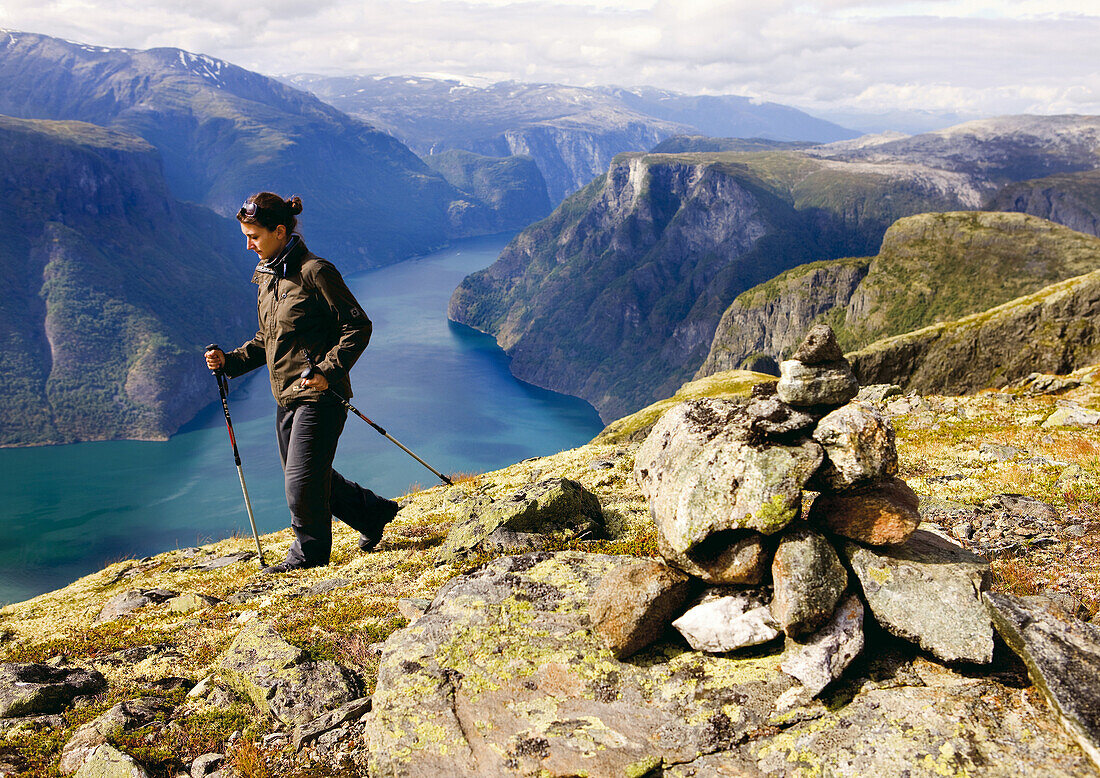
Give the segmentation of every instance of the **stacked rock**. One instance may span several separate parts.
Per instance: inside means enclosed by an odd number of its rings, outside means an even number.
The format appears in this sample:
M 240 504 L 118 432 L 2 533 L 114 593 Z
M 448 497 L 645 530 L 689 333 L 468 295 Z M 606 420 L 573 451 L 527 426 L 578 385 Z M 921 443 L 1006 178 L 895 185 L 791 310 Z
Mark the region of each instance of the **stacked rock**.
M 709 586 L 672 623 L 696 651 L 725 652 L 786 636 L 782 669 L 801 682 L 800 695 L 815 696 L 862 651 L 865 603 L 886 630 L 917 643 L 943 659 L 988 662 L 992 659 L 992 626 L 979 598 L 988 581 L 988 566 L 981 559 L 918 529 L 918 496 L 899 478 L 894 432 L 889 422 L 870 404 L 851 401 L 860 387 L 830 328 L 815 325 L 790 360 L 782 361 L 779 383 L 758 385 L 748 401 L 704 399 L 685 402 L 664 415 L 636 453 L 635 475 L 649 501 L 658 532 L 658 547 L 668 565 Z M 614 620 L 599 613 L 594 620 L 611 645 L 618 639 L 600 625 Z M 806 511 L 802 503 L 806 492 L 818 493 Z M 944 611 L 929 621 L 920 612 Z

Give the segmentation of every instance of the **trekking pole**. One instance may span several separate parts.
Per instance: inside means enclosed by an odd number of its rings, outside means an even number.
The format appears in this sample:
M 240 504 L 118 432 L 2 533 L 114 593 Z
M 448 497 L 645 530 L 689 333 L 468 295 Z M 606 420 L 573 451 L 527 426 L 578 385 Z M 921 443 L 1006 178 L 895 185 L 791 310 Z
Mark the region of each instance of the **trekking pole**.
M 382 427 L 362 413 L 347 400 L 331 389 L 325 390 L 342 404 L 345 408 L 357 416 L 400 448 L 442 480 L 446 485 L 454 485 L 450 478 L 440 473 L 409 449 L 393 437 Z M 312 365 L 301 372 L 301 379 L 308 379 L 313 376 L 315 369 Z
M 243 474 L 243 469 L 236 442 L 227 400 L 228 392 L 228 381 L 222 369 L 211 371 L 217 381 L 229 437 L 240 482 L 244 498 L 247 513 L 258 552 L 258 559 L 261 569 L 266 566 L 248 493 Z M 221 349 L 217 344 L 209 344 L 203 353 Z

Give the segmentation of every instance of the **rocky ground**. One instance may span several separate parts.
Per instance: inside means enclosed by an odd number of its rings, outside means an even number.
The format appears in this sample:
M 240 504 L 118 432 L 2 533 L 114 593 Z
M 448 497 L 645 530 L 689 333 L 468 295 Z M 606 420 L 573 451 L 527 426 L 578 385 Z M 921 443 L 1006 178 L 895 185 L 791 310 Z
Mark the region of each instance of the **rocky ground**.
M 999 643 L 992 667 L 950 666 L 886 635 L 868 634 L 868 648 L 846 676 L 814 701 L 780 713 L 774 703 L 794 682 L 778 670 L 778 645 L 732 654 L 699 654 L 673 634 L 625 662 L 602 649 L 580 614 L 599 576 L 634 557 L 657 557 L 657 535 L 632 470 L 640 432 L 627 426 L 587 446 L 409 495 L 375 553 L 359 553 L 355 534 L 337 526 L 332 565 L 273 578 L 261 577 L 247 537 L 116 563 L 61 590 L 0 609 L 0 775 L 138 775 L 341 776 L 399 774 L 411 743 L 444 743 L 457 726 L 464 743 L 481 742 L 485 752 L 443 754 L 442 768 L 407 774 L 455 774 L 461 764 L 500 758 L 510 774 L 572 774 L 561 753 L 605 754 L 606 775 L 893 775 L 1089 775 L 1096 771 L 1010 649 Z M 1060 379 L 1034 379 L 1024 387 L 966 398 L 885 396 L 873 401 L 896 427 L 900 476 L 921 496 L 922 524 L 991 559 L 994 593 L 1045 596 L 1085 621 L 1100 621 L 1100 414 L 1100 369 Z M 604 525 L 563 525 L 538 538 L 517 523 L 478 542 L 463 542 L 452 529 L 471 526 L 490 509 L 521 516 L 560 477 L 580 484 L 600 499 Z M 264 538 L 265 552 L 278 559 L 291 541 L 287 530 Z M 678 745 L 655 756 L 646 739 L 656 730 Z M 43 691 L 31 701 L 11 690 L 33 688 Z M 623 713 L 645 703 L 646 717 Z M 422 717 L 441 705 L 432 727 Z M 537 550 L 516 557 L 515 544 Z

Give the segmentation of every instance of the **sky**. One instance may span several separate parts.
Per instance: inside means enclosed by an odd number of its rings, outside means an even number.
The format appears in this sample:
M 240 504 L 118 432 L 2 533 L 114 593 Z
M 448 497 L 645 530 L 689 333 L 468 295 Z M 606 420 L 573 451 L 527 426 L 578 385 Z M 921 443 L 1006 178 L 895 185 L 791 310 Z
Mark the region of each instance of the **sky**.
M 57 36 L 95 45 L 140 48 L 170 46 L 206 54 L 270 75 L 302 73 L 410 75 L 443 74 L 481 79 L 631 86 L 647 85 L 698 94 L 735 94 L 792 105 L 826 117 L 926 112 L 970 118 L 1015 113 L 1100 113 L 1100 0 L 533 0 L 255 0 L 246 4 L 231 0 L 111 0 L 0 0 L 0 27 Z

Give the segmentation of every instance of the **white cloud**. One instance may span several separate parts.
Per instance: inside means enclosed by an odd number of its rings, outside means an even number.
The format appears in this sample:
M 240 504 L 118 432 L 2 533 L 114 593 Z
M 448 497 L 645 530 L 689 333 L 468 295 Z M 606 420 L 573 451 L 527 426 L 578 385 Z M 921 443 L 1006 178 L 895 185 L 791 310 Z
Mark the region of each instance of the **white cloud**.
M 100 45 L 135 47 L 174 46 L 215 56 L 264 73 L 371 73 L 398 74 L 444 72 L 494 79 L 538 80 L 580 84 L 652 85 L 692 92 L 742 94 L 821 111 L 870 111 L 929 110 L 979 114 L 1022 112 L 1100 113 L 1100 11 L 1095 0 L 771 0 L 310 0 L 275 0 L 246 4 L 212 0 L 116 0 L 108 6 L 91 0 L 0 0 L 0 26 L 54 35 Z

